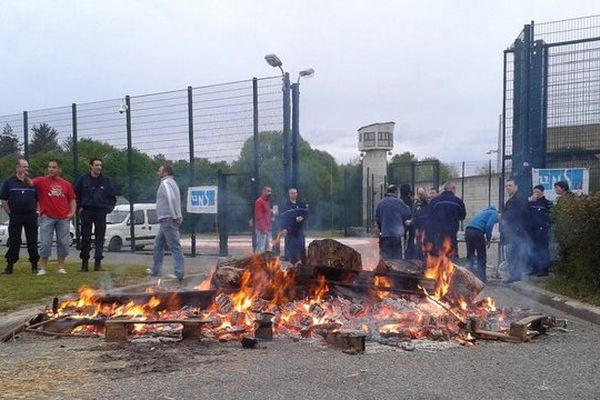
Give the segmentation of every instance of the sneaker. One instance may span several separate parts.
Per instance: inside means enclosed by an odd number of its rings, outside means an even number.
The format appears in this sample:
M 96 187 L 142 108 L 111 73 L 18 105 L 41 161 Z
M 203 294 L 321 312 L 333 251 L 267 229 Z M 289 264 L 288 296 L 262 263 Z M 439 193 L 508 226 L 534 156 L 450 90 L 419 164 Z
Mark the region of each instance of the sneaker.
M 168 279 L 175 279 L 176 277 L 176 275 L 172 274 L 170 274 L 165 277 Z
M 39 269 L 36 275 L 37 276 L 41 276 L 46 275 L 46 270 L 44 269 Z
M 158 274 L 153 273 L 153 272 L 151 268 L 147 268 L 146 271 L 149 276 L 155 277 L 159 277 L 162 275 Z
M 60 268 L 58 271 L 59 274 L 67 274 L 66 270 L 64 268 Z

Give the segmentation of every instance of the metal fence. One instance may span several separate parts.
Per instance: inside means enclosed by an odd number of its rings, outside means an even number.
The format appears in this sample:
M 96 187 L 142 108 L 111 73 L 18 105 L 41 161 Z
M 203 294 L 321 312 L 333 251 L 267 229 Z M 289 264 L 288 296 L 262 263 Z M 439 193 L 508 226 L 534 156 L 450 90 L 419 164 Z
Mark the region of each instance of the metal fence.
M 502 144 L 504 174 L 509 176 L 508 169 L 527 188 L 531 188 L 531 168 L 562 168 L 579 167 L 588 168 L 590 172 L 590 191 L 600 191 L 600 15 L 538 24 L 532 22 L 525 27 L 510 48 L 504 51 L 503 139 Z
M 118 195 L 128 200 L 132 208 L 134 203 L 155 201 L 156 171 L 161 162 L 172 163 L 182 193 L 186 193 L 189 186 L 206 184 L 217 185 L 218 171 L 246 173 L 244 184 L 230 185 L 230 198 L 244 197 L 247 205 L 234 212 L 244 221 L 252 220 L 252 203 L 257 193 L 259 184 L 257 143 L 260 132 L 282 132 L 285 112 L 282 93 L 282 76 L 275 76 L 147 94 L 38 110 L 25 111 L 18 114 L 0 116 L 0 128 L 3 137 L 14 136 L 18 141 L 16 150 L 30 160 L 32 174 L 44 174 L 48 159 L 57 158 L 63 162 L 63 175 L 73 182 L 82 174 L 88 171 L 88 161 L 91 156 L 103 158 L 104 169 L 115 185 Z M 190 231 L 215 231 L 216 216 L 188 217 L 184 228 Z M 1 155 L 0 181 L 14 172 L 15 153 Z M 284 175 L 279 171 L 272 171 L 277 175 Z M 246 232 L 251 231 L 246 223 Z M 280 165 L 271 168 L 284 168 Z

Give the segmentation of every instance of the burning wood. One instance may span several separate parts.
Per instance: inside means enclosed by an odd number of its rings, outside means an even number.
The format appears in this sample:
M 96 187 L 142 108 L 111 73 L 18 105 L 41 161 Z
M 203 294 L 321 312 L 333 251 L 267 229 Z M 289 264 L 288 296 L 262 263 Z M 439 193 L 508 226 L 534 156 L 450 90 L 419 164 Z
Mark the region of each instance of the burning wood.
M 201 336 L 221 341 L 240 340 L 244 347 L 253 347 L 256 340 L 270 340 L 276 335 L 292 337 L 296 339 L 319 336 L 332 345 L 353 352 L 363 352 L 365 340 L 393 343 L 419 339 L 446 341 L 453 339 L 464 344 L 472 340 L 471 335 L 480 338 L 489 337 L 530 338 L 533 331 L 544 333 L 536 318 L 520 322 L 524 316 L 497 309 L 491 299 L 474 300 L 484 286 L 468 271 L 452 263 L 447 255 L 429 256 L 423 266 L 414 261 L 382 261 L 375 271 L 363 271 L 358 253 L 332 240 L 317 241 L 312 248 L 308 266 L 298 269 L 289 265 L 284 269 L 278 259 L 268 252 L 239 259 L 229 258 L 220 260 L 210 280 L 212 289 L 186 291 L 166 292 L 154 289 L 152 293 L 112 294 L 84 288 L 77 299 L 58 301 L 48 315 L 54 330 L 105 335 L 108 341 L 123 341 L 134 335 L 180 335 L 183 339 L 198 340 Z

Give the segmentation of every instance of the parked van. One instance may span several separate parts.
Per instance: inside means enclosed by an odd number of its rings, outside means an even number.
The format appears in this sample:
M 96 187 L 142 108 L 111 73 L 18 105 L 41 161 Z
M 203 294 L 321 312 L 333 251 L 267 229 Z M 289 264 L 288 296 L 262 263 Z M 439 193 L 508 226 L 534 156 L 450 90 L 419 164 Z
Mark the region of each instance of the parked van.
M 107 223 L 105 236 L 108 250 L 115 252 L 119 251 L 124 247 L 129 247 L 131 244 L 131 237 L 130 208 L 129 204 L 121 204 L 116 206 L 114 210 L 108 214 L 106 219 Z M 155 237 L 159 230 L 160 226 L 157 216 L 155 203 L 138 203 L 134 205 L 134 229 L 136 250 L 142 250 L 145 245 L 153 244 Z

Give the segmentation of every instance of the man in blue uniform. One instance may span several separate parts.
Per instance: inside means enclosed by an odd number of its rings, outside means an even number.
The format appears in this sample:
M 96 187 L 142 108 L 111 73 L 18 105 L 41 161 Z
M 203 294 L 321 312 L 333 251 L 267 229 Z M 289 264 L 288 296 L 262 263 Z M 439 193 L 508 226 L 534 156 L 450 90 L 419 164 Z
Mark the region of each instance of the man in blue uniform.
M 550 219 L 550 212 L 552 205 L 551 201 L 545 198 L 544 191 L 544 186 L 538 185 L 533 188 L 533 193 L 529 200 L 529 210 L 531 218 L 531 236 L 533 249 L 530 262 L 532 269 L 529 275 L 548 276 L 548 271 L 551 263 L 549 249 Z
M 18 159 L 16 166 L 16 174 L 5 181 L 0 192 L 0 199 L 2 202 L 2 206 L 9 216 L 9 224 L 8 228 L 9 238 L 8 240 L 9 248 L 5 256 L 7 264 L 3 274 L 13 274 L 14 264 L 18 261 L 21 242 L 21 233 L 24 228 L 32 273 L 37 274 L 39 257 L 37 242 L 38 242 L 38 236 L 37 194 L 28 175 L 29 173 L 29 164 L 27 160 L 23 159 Z
M 444 186 L 444 191 L 436 197 L 431 200 L 429 207 L 430 211 L 426 229 L 426 241 L 432 245 L 432 254 L 438 255 L 445 240 L 450 240 L 452 248 L 452 258 L 458 258 L 457 233 L 459 229 L 459 222 L 466 217 L 466 209 L 463 201 L 455 195 L 456 189 L 456 185 L 452 182 L 447 182 Z
M 509 197 L 505 204 L 502 215 L 501 228 L 501 243 L 507 246 L 507 251 L 508 275 L 505 282 L 510 283 L 521 280 L 522 273 L 526 271 L 529 260 L 528 252 L 529 248 L 530 230 L 530 218 L 527 197 L 521 194 L 519 191 L 518 185 L 514 179 L 510 179 L 506 181 L 505 187 Z
M 283 206 L 280 216 L 280 222 L 281 232 L 285 237 L 285 259 L 293 264 L 299 261 L 305 263 L 306 259 L 305 237 L 303 227 L 305 221 L 308 215 L 308 205 L 298 199 L 298 192 L 296 188 L 290 188 L 288 192 L 289 198 Z

